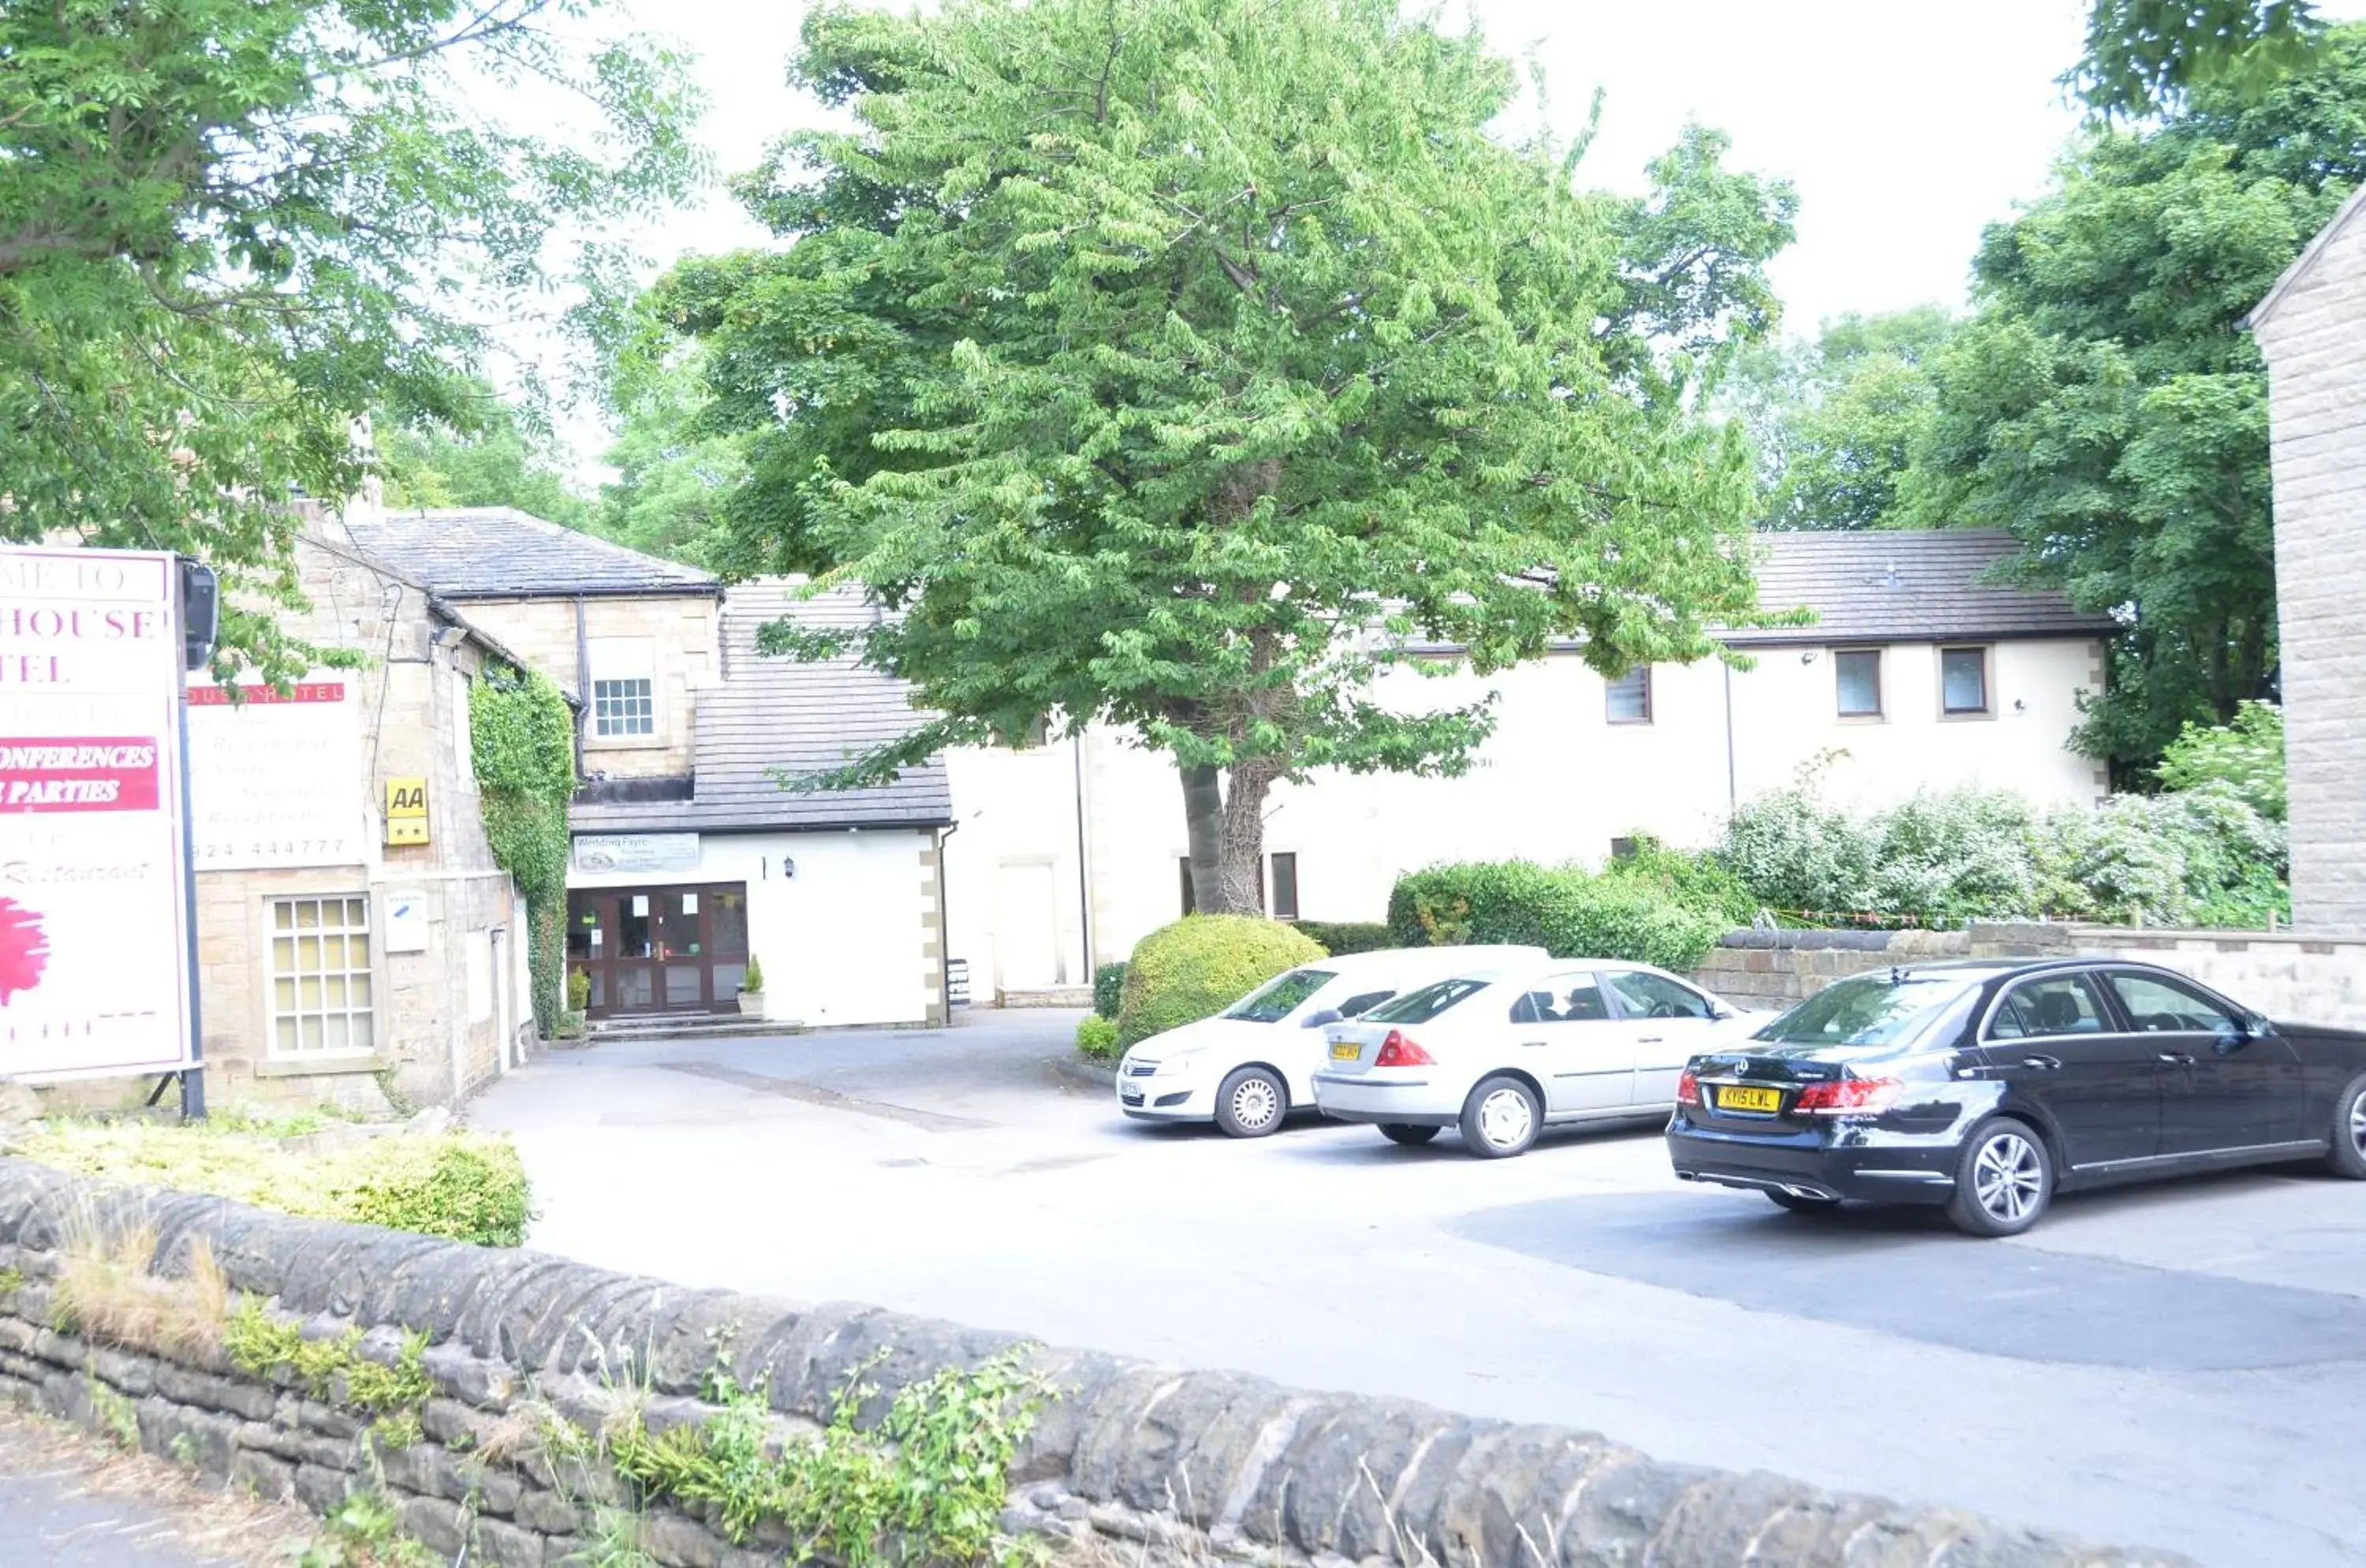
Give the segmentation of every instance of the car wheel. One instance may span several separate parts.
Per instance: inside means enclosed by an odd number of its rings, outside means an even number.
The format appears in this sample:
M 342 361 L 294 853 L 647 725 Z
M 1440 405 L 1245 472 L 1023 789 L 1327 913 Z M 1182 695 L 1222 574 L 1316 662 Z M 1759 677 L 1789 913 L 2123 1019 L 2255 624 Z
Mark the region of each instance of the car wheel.
M 2366 1075 L 2352 1080 L 2337 1098 L 2327 1165 L 2336 1174 L 2354 1179 L 2366 1179 Z
M 1219 1088 L 1215 1107 L 1215 1122 L 1227 1135 L 1242 1138 L 1268 1136 L 1279 1127 L 1290 1107 L 1287 1088 L 1269 1069 L 1245 1066 L 1227 1076 Z
M 1488 1158 L 1510 1157 L 1523 1153 L 1533 1144 L 1541 1124 L 1541 1108 L 1535 1091 L 1520 1080 L 1506 1075 L 1484 1078 L 1471 1092 L 1461 1113 L 1459 1124 L 1465 1145 L 1474 1154 Z
M 1795 1213 L 1829 1213 L 1841 1208 L 1840 1200 L 1778 1190 L 1767 1190 L 1765 1194 L 1770 1201 L 1779 1207 Z
M 2050 1204 L 2055 1180 L 2052 1159 L 2040 1134 L 2020 1121 L 2001 1119 L 1984 1123 L 1967 1139 L 1958 1158 L 1955 1192 L 1947 1205 L 1947 1217 L 1959 1230 L 1975 1236 L 1996 1237 L 2020 1234 L 2034 1225 Z
M 1408 1146 L 1426 1145 L 1437 1136 L 1441 1129 L 1433 1125 L 1381 1124 L 1379 1129 L 1382 1135 L 1392 1143 Z

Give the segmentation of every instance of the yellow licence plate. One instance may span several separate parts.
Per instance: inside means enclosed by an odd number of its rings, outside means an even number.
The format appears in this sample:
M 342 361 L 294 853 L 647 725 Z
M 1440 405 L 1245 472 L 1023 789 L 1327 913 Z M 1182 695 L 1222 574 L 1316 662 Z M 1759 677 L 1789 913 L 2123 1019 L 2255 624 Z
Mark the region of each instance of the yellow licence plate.
M 1330 1051 L 1331 1058 L 1335 1061 L 1350 1061 L 1358 1059 L 1360 1055 L 1360 1045 L 1355 1042 L 1342 1041 L 1333 1043 Z
M 1782 1094 L 1778 1089 L 1749 1087 L 1718 1087 L 1716 1091 L 1718 1108 L 1727 1110 L 1771 1113 L 1780 1110 Z

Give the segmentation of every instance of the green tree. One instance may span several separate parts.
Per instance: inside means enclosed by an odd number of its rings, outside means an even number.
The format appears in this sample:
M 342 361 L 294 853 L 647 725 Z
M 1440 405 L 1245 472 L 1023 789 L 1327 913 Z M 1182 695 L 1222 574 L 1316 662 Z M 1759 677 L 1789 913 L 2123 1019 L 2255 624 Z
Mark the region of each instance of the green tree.
M 2187 722 L 2225 724 L 2246 700 L 2263 696 L 2275 657 L 2272 539 L 2264 373 L 2255 344 L 2238 324 L 2366 170 L 2366 28 L 2331 32 L 2309 66 L 2253 102 L 2228 89 L 2197 89 L 2190 110 L 2142 133 L 2106 131 L 2084 141 L 2060 169 L 2055 188 L 2016 221 L 1989 230 L 1976 264 L 1977 312 L 1932 364 L 1938 408 L 1898 493 L 1900 522 L 2005 525 L 2024 541 L 2020 577 L 2065 588 L 2080 606 L 2122 616 L 2109 691 L 2092 703 L 2078 744 L 2132 776 L 2148 767 Z
M 72 532 L 95 544 L 184 550 L 227 568 L 234 584 L 292 603 L 287 494 L 346 495 L 366 466 L 352 423 L 361 412 L 471 428 L 470 374 L 489 343 L 482 321 L 515 313 L 544 281 L 560 232 L 591 237 L 590 275 L 615 262 L 603 223 L 670 197 L 698 167 L 682 132 L 693 105 L 672 60 L 643 47 L 582 45 L 556 0 L 46 0 L 0 7 L 0 535 L 18 540 Z M 486 108 L 530 84 L 595 118 L 600 132 L 566 148 L 497 126 Z M 227 615 L 222 668 L 251 660 L 283 676 L 306 662 L 259 614 Z
M 795 135 L 747 196 L 793 247 L 691 266 L 670 283 L 659 307 L 704 343 L 718 408 L 752 434 L 747 497 L 732 508 L 762 558 L 865 582 L 891 614 L 864 632 L 774 633 L 773 647 L 808 658 L 847 649 L 911 682 L 932 721 L 837 775 L 871 777 L 944 746 L 1025 733 L 1036 718 L 1127 725 L 1178 762 L 1200 909 L 1254 911 L 1268 789 L 1316 767 L 1454 773 L 1489 728 L 1486 705 L 1433 711 L 1376 700 L 1371 682 L 1422 641 L 1458 644 L 1487 672 L 1578 635 L 1598 668 L 1711 654 L 1710 625 L 1753 615 L 1745 530 L 1753 489 L 1746 442 L 1695 412 L 1725 360 L 1774 314 L 1758 265 L 1789 238 L 1790 192 L 1723 171 L 1720 138 L 1693 131 L 1637 201 L 1581 193 L 1567 149 L 1491 137 L 1517 79 L 1474 35 L 1448 36 L 1386 0 L 959 0 L 916 18 L 825 6 L 809 16 L 795 71 L 852 129 Z
M 594 522 L 595 505 L 570 485 L 562 471 L 563 457 L 550 440 L 486 389 L 479 397 L 469 434 L 438 423 L 381 425 L 375 432 L 389 506 L 433 508 L 508 506 L 572 527 L 584 528 Z
M 2108 117 L 2141 117 L 2178 107 L 2195 89 L 2217 88 L 2252 96 L 2306 62 L 2325 27 L 2312 0 L 2091 0 L 2085 54 L 2062 80 L 2100 113 Z
M 593 529 L 633 548 L 738 576 L 763 570 L 761 560 L 743 562 L 738 550 L 742 538 L 725 517 L 748 473 L 746 434 L 709 428 L 712 413 L 700 355 L 668 355 L 629 379 L 622 400 L 621 431 L 605 456 L 618 478 L 603 488 Z
M 1926 364 L 1955 329 L 1954 318 L 1936 306 L 1872 316 L 1850 314 L 1826 323 L 1815 341 L 1754 347 L 1740 359 L 1722 400 L 1742 420 L 1757 448 L 1765 495 L 1759 525 L 1777 529 L 1853 529 L 1878 526 L 1895 503 L 1897 482 L 1930 420 L 1935 396 Z
M 2166 749 L 2158 773 L 2161 785 L 2170 791 L 2191 791 L 2214 784 L 2225 784 L 2263 818 L 2282 822 L 2287 816 L 2284 729 L 2281 707 L 2266 702 L 2248 702 L 2229 725 L 2205 728 L 2190 724 Z

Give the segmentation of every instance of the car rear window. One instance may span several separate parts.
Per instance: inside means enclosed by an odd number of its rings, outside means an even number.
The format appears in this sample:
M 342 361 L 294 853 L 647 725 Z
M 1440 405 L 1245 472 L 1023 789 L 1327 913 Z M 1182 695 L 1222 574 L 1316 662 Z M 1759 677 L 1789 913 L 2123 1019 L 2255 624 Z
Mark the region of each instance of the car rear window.
M 1256 1022 L 1276 1022 L 1287 1016 L 1335 977 L 1335 972 L 1310 968 L 1289 971 L 1252 994 L 1223 1015 L 1227 1018 Z
M 1365 1021 L 1419 1024 L 1435 1019 L 1477 991 L 1486 988 L 1487 981 L 1472 979 L 1448 979 L 1414 990 L 1365 1015 Z
M 1866 976 L 1842 980 L 1810 997 L 1757 1031 L 1752 1039 L 1780 1044 L 1887 1045 L 1908 1038 L 1981 983 L 1959 977 L 1910 975 L 1900 977 Z

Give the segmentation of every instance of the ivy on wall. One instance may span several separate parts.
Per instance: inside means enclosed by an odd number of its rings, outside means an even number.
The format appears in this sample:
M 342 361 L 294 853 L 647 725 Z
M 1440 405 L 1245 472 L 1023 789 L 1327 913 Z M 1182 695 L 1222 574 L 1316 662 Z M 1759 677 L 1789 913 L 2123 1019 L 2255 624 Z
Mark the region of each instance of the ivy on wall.
M 566 699 L 553 682 L 539 673 L 488 664 L 471 693 L 472 765 L 480 793 L 484 824 L 497 864 L 511 874 L 528 902 L 528 953 L 534 1014 L 545 1035 L 556 1029 L 563 1010 L 563 940 L 569 846 L 568 808 L 576 785 L 573 717 Z

